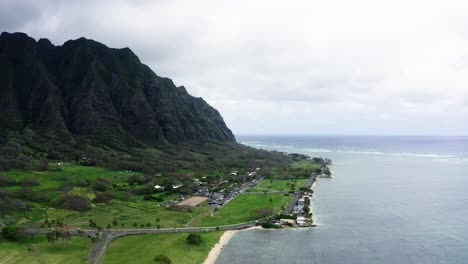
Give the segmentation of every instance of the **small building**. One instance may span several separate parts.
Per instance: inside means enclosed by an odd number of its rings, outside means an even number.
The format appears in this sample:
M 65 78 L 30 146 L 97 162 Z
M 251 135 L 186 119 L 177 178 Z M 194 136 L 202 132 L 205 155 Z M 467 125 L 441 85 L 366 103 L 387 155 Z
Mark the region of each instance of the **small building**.
M 171 186 L 174 188 L 172 189 L 177 189 L 183 186 L 182 184 L 178 184 Z
M 164 187 L 159 185 L 155 185 L 154 188 L 154 189 L 159 190 L 164 188 Z
M 305 200 L 304 198 L 300 198 L 297 202 L 297 205 L 300 206 L 304 206 Z
M 305 220 L 306 220 L 304 216 L 298 216 L 296 220 L 297 225 L 301 226 L 305 225 Z
M 283 224 L 288 224 L 293 225 L 295 221 L 294 219 L 280 219 L 280 223 Z
M 232 172 L 231 171 L 230 176 L 237 176 L 237 171 L 236 172 Z

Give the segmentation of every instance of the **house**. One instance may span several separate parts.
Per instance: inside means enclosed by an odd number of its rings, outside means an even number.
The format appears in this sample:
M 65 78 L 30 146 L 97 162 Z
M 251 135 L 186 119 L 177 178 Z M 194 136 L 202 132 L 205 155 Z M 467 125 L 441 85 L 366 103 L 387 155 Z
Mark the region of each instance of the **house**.
M 305 200 L 304 198 L 300 198 L 297 202 L 297 205 L 300 206 L 304 206 Z
M 159 185 L 155 185 L 154 188 L 154 189 L 159 190 L 164 188 L 164 187 Z
M 305 225 L 305 217 L 303 216 L 298 216 L 296 220 L 296 223 L 300 226 Z
M 280 219 L 280 223 L 283 224 L 288 224 L 293 225 L 295 221 L 293 220 L 295 219 Z
M 303 212 L 303 206 L 295 206 L 292 213 L 298 215 L 298 214 L 302 214 Z

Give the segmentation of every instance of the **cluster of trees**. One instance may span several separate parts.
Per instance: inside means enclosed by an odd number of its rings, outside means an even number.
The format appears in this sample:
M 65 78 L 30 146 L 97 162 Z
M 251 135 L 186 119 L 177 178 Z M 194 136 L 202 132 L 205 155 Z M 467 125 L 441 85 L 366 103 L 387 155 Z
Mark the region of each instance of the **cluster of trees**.
M 70 210 L 81 211 L 91 210 L 91 204 L 90 200 L 86 197 L 80 195 L 74 194 L 65 194 L 53 201 L 53 205 L 59 208 Z
M 12 193 L 6 190 L 0 189 L 0 211 L 11 211 L 24 212 L 28 210 L 28 206 L 26 203 L 19 199 L 14 198 Z
M 46 235 L 48 242 L 49 243 L 51 243 L 54 247 L 56 244 L 56 243 L 61 241 L 62 245 L 67 241 L 71 239 L 71 235 L 67 230 L 61 229 L 56 229 L 52 231 L 46 234 Z
M 23 178 L 19 181 L 7 175 L 0 175 L 0 186 L 9 186 L 20 185 L 24 187 L 38 186 L 40 184 L 38 180 L 33 176 L 27 176 Z
M 312 157 L 312 161 L 314 161 L 316 163 L 323 165 L 332 165 L 332 160 L 327 158 L 318 157 L 314 157 L 313 159 Z

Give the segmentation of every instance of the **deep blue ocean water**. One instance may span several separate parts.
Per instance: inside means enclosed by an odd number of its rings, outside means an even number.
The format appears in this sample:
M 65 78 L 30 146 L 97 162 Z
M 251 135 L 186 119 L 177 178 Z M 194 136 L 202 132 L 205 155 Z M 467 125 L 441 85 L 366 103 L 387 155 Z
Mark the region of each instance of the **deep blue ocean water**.
M 218 258 L 217 263 L 368 263 L 468 263 L 468 137 L 400 137 L 354 136 L 237 136 L 238 141 L 254 147 L 289 152 L 298 152 L 314 156 L 330 157 L 334 163 L 331 167 L 334 175 L 333 179 L 319 179 L 315 187 L 313 203 L 314 218 L 319 227 L 309 229 L 272 231 L 268 230 L 256 230 L 239 232 L 234 236 Z

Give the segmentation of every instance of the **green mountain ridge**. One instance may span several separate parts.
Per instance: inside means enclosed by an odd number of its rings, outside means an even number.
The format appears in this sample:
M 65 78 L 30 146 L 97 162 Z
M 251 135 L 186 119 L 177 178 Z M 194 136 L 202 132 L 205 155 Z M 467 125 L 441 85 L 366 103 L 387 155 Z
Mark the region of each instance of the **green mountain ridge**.
M 45 159 L 56 160 L 86 159 L 101 165 L 140 169 L 142 164 L 154 171 L 199 161 L 198 166 L 205 161 L 222 164 L 233 158 L 228 152 L 234 151 L 237 158 L 257 154 L 264 158 L 267 154 L 239 144 L 219 113 L 201 98 L 192 97 L 183 86 L 177 88 L 170 79 L 158 76 L 147 66 L 141 63 L 139 59 L 129 48 L 113 49 L 93 40 L 82 38 L 67 41 L 61 46 L 56 46 L 46 39 L 36 40 L 23 33 L 9 33 L 3 32 L 0 36 L 0 132 L 0 170 L 15 167 L 24 167 L 32 162 Z
M 48 133 L 58 140 L 66 142 L 72 141 L 78 136 L 94 137 L 103 140 L 122 139 L 127 137 L 151 144 L 158 143 L 188 141 L 235 141 L 234 137 L 217 110 L 208 105 L 203 99 L 190 96 L 184 87 L 176 87 L 170 79 L 160 77 L 153 73 L 150 68 L 140 62 L 137 56 L 129 49 L 111 49 L 100 43 L 82 38 L 65 42 L 62 46 L 55 46 L 45 39 L 37 41 L 21 33 L 3 33 L 0 37 L 0 54 L 1 74 L 0 79 L 1 95 L 0 108 L 5 113 L 0 120 L 1 132 L 18 131 L 29 128 Z

